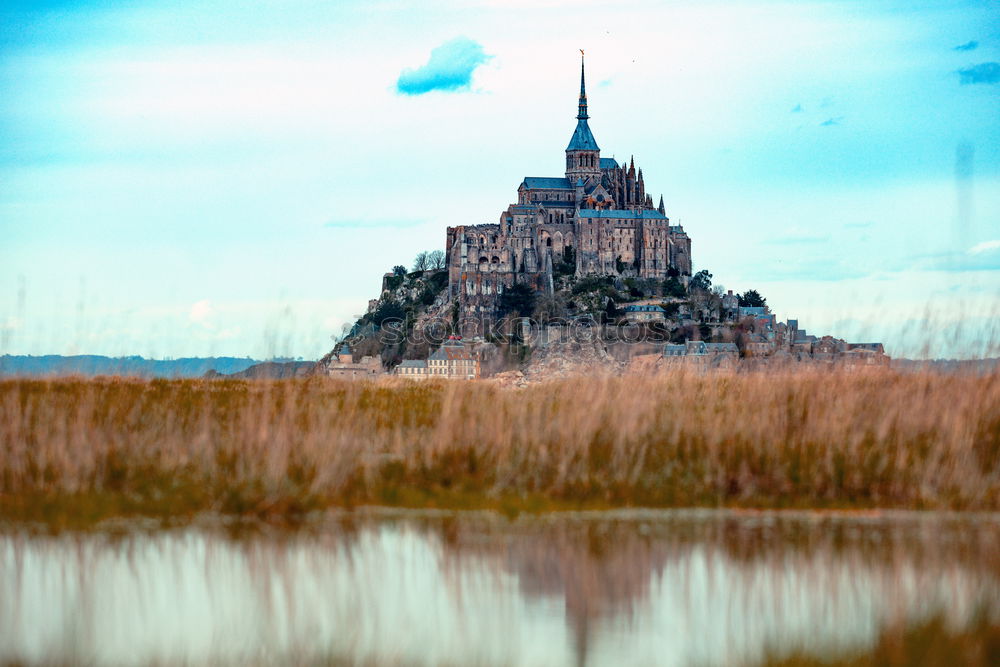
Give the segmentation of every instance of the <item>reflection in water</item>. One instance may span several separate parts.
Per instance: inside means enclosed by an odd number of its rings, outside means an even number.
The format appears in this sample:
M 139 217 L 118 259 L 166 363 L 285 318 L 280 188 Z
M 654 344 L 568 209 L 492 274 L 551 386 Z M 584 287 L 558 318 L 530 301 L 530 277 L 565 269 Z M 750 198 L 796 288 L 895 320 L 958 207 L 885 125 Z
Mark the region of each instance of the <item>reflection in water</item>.
M 979 607 L 1000 600 L 1000 517 L 898 514 L 870 518 L 705 512 L 700 511 L 558 515 L 510 521 L 483 514 L 372 513 L 327 520 L 293 532 L 265 528 L 235 536 L 214 527 L 42 536 L 13 531 L 0 534 L 0 661 L 125 663 L 327 661 L 434 664 L 732 664 L 760 659 L 766 649 L 836 651 L 869 646 L 884 623 L 942 612 L 958 624 Z

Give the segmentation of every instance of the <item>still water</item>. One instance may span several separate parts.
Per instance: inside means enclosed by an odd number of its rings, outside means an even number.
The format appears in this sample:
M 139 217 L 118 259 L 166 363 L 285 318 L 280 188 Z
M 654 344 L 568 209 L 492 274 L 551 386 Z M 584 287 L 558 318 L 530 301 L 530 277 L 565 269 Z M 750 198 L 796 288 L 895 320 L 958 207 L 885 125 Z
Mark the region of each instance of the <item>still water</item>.
M 766 655 L 804 648 L 819 654 L 870 647 L 883 624 L 943 613 L 951 623 L 962 624 L 974 610 L 1000 602 L 1000 515 L 873 514 L 864 516 L 693 511 L 642 511 L 542 516 L 509 520 L 490 514 L 369 511 L 326 517 L 291 531 L 265 526 L 238 529 L 208 519 L 192 527 L 153 530 L 133 525 L 51 536 L 12 527 L 0 528 L 0 661 L 118 664 L 228 664 L 261 663 L 556 665 L 721 665 L 751 663 Z

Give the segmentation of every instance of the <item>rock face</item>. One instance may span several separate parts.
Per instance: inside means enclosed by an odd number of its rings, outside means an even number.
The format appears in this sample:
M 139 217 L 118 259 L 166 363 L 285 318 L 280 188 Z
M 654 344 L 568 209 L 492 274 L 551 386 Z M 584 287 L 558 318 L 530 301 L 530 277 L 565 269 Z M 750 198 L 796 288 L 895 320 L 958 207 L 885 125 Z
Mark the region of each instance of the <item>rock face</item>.
M 535 348 L 530 359 L 522 370 L 510 371 L 497 374 L 493 379 L 503 386 L 522 386 L 575 376 L 617 375 L 623 371 L 625 364 L 617 361 L 610 355 L 595 329 L 593 333 L 579 333 L 570 339 L 552 342 L 544 346 Z

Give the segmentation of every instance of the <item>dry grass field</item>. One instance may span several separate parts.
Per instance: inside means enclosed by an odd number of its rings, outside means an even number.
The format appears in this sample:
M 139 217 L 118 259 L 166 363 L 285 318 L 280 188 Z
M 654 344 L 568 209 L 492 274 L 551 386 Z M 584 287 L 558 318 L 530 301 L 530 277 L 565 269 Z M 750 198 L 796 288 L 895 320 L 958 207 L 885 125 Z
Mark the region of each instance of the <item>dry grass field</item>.
M 703 506 L 1000 510 L 1000 374 L 897 373 L 889 370 L 854 372 L 813 370 L 702 376 L 680 372 L 655 377 L 579 378 L 510 391 L 488 383 L 339 382 L 320 378 L 274 381 L 216 380 L 147 381 L 113 378 L 0 381 L 0 518 L 56 526 L 86 525 L 108 517 L 145 516 L 180 522 L 202 511 L 292 520 L 314 509 L 368 504 L 414 507 L 493 508 L 508 512 L 574 508 Z

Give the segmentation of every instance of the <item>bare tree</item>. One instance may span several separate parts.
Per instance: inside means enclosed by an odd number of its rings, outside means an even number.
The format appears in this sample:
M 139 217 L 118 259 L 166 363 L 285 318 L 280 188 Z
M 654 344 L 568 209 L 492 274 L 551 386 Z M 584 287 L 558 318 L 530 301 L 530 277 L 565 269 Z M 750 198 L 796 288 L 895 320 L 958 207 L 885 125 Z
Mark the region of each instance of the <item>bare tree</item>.
M 445 253 L 441 250 L 435 250 L 428 253 L 427 258 L 430 269 L 437 270 L 445 268 Z
M 416 257 L 414 261 L 413 270 L 415 272 L 422 272 L 428 270 L 429 262 L 428 253 L 425 251 L 419 253 Z

